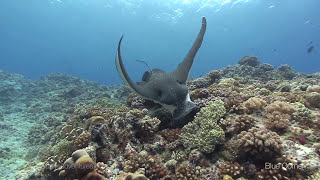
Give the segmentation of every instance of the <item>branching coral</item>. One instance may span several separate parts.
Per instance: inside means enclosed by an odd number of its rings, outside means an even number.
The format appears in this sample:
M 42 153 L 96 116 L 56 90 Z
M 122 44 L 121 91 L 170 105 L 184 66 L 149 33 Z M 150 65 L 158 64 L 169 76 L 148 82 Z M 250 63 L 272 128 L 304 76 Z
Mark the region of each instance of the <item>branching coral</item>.
M 278 132 L 282 132 L 287 129 L 290 125 L 291 124 L 290 121 L 291 115 L 296 111 L 295 108 L 288 103 L 279 101 L 277 101 L 271 104 L 266 107 L 266 111 L 267 111 L 265 124 L 268 129 L 274 130 Z
M 135 128 L 137 128 L 137 132 L 136 135 L 140 138 L 147 139 L 154 136 L 154 135 L 158 129 L 159 125 L 161 121 L 157 118 L 156 117 L 152 118 L 149 116 L 145 116 L 137 122 Z
M 207 98 L 209 96 L 209 92 L 208 90 L 204 88 L 199 88 L 201 89 L 197 89 L 191 92 L 190 95 L 191 100 L 197 99 L 200 98 Z
M 245 115 L 241 115 L 239 116 L 234 120 L 236 121 L 232 124 L 231 131 L 232 131 L 237 133 L 242 131 L 247 130 L 253 126 L 255 121 L 255 119 L 251 116 Z
M 149 180 L 145 175 L 136 173 L 123 173 L 119 175 L 116 177 L 116 180 Z
M 124 164 L 124 171 L 133 173 L 142 168 L 143 168 L 144 173 L 148 179 L 149 178 L 151 180 L 156 180 L 161 178 L 165 176 L 166 172 L 165 172 L 163 167 L 161 163 L 155 158 L 143 152 L 139 152 L 141 153 L 132 153 L 129 157 L 129 158 Z
M 183 164 L 177 168 L 175 175 L 175 179 L 178 180 L 198 180 L 199 178 L 199 173 L 198 175 L 196 169 L 192 167 L 187 164 Z
M 277 131 L 278 132 L 282 132 L 287 129 L 290 125 L 290 115 L 286 114 L 284 114 L 278 111 L 276 111 L 266 114 L 266 119 L 265 124 L 268 129 Z
M 214 151 L 216 145 L 224 142 L 224 132 L 222 128 L 217 124 L 218 120 L 225 114 L 225 110 L 224 103 L 220 100 L 212 101 L 198 112 L 194 120 L 186 125 L 182 128 L 181 137 L 182 142 L 185 147 L 192 149 L 198 149 L 198 150 L 206 153 L 210 153 Z
M 271 113 L 275 111 L 277 111 L 281 113 L 290 115 L 296 111 L 295 108 L 288 103 L 280 101 L 277 101 L 267 106 L 266 109 L 267 113 Z
M 295 178 L 283 167 L 280 167 L 283 165 L 280 163 L 273 166 L 279 166 L 279 168 L 273 169 L 275 168 L 270 168 L 266 169 L 266 168 L 261 169 L 258 173 L 258 179 L 261 180 L 293 180 L 297 179 Z
M 166 129 L 159 132 L 160 135 L 164 137 L 164 139 L 168 141 L 169 143 L 173 142 L 178 139 L 180 134 L 181 134 L 181 129 L 179 128 L 175 129 Z
M 239 148 L 245 152 L 247 152 L 254 155 L 262 155 L 260 156 L 269 155 L 271 156 L 281 154 L 281 150 L 283 149 L 282 142 L 279 135 L 277 133 L 263 129 L 255 127 L 251 127 L 248 131 L 243 131 L 239 134 L 237 136 L 238 141 L 239 145 Z
M 298 102 L 297 102 L 292 105 L 294 106 L 296 110 L 297 111 L 292 114 L 292 118 L 297 121 L 303 122 L 304 121 L 310 121 L 312 118 L 312 111 L 304 106 L 302 103 Z
M 258 111 L 262 109 L 263 107 L 267 105 L 266 101 L 260 98 L 256 97 L 252 97 L 250 98 L 246 101 L 242 103 L 242 106 L 246 113 L 251 114 L 256 111 Z
M 236 163 L 229 162 L 225 162 L 220 165 L 219 171 L 222 176 L 227 175 L 231 176 L 232 178 L 236 178 L 241 177 L 239 176 L 243 173 L 244 169 L 239 163 L 235 162 Z

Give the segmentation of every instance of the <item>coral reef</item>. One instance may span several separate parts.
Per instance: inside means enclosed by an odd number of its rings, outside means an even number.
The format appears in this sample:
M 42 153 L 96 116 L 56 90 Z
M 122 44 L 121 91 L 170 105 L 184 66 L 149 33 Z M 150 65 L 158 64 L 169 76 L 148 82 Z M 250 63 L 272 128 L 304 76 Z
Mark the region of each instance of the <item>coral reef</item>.
M 149 179 L 142 174 L 134 173 L 123 173 L 119 175 L 116 177 L 116 180 L 147 180 Z
M 246 101 L 242 103 L 242 106 L 246 113 L 251 114 L 256 111 L 258 111 L 262 109 L 263 107 L 267 105 L 266 101 L 260 98 L 256 97 L 253 97 L 251 98 Z
M 267 128 L 278 132 L 281 132 L 289 128 L 291 123 L 290 122 L 291 116 L 296 110 L 295 108 L 288 103 L 279 101 L 277 101 L 267 106 L 266 109 L 267 114 L 266 115 L 266 119 L 265 124 Z
M 257 57 L 247 56 L 244 57 L 240 60 L 239 60 L 238 64 L 242 65 L 246 65 L 254 67 L 259 65 L 261 63 L 259 62 Z
M 184 180 L 186 179 L 191 180 L 195 180 L 199 179 L 200 174 L 198 173 L 197 173 L 196 169 L 192 167 L 187 164 L 182 164 L 181 166 L 177 168 L 175 176 L 174 180 L 175 179 L 180 180 Z
M 255 121 L 255 119 L 251 116 L 245 115 L 241 115 L 237 117 L 231 127 L 231 131 L 238 133 L 239 132 L 247 130 L 253 126 Z
M 244 169 L 240 164 L 236 162 L 234 163 L 229 162 L 225 162 L 221 164 L 219 170 L 221 175 L 223 176 L 228 175 L 232 177 L 232 178 L 236 178 L 240 177 L 244 170 Z
M 214 150 L 216 145 L 223 143 L 224 139 L 224 133 L 222 129 L 217 122 L 225 113 L 224 103 L 220 100 L 216 100 L 218 101 L 213 101 L 209 103 L 206 107 L 202 108 L 197 114 L 194 120 L 183 127 L 181 131 L 181 138 L 183 145 L 187 148 L 193 149 L 197 149 L 201 151 L 206 153 L 210 153 Z
M 151 156 L 144 153 L 145 152 L 142 152 L 138 153 L 134 153 L 130 155 L 128 160 L 124 163 L 124 171 L 134 173 L 138 171 L 142 171 L 145 176 L 151 180 L 154 180 L 159 179 L 165 176 L 166 173 L 161 163 L 155 158 Z
M 318 177 L 319 161 L 320 119 L 319 100 L 320 78 L 319 73 L 308 75 L 296 72 L 286 64 L 276 69 L 271 64 L 260 64 L 257 58 L 248 56 L 241 59 L 237 65 L 211 71 L 202 77 L 187 81 L 191 99 L 197 106 L 189 115 L 176 121 L 159 109 L 156 104 L 138 96 L 125 86 L 104 86 L 78 78 L 57 74 L 45 76 L 36 81 L 31 81 L 20 76 L 0 71 L 0 92 L 9 97 L 0 97 L 0 129 L 3 134 L 0 138 L 1 143 L 0 148 L 1 178 L 6 179 L 31 180 L 36 179 L 108 179 L 112 180 L 145 179 L 169 180 L 180 179 L 282 179 L 314 179 Z M 275 167 L 285 163 L 295 168 L 268 168 L 266 162 Z
M 237 136 L 239 147 L 242 150 L 256 156 L 256 157 L 261 156 L 265 158 L 268 156 L 280 155 L 283 148 L 282 146 L 282 142 L 279 135 L 277 133 L 263 129 L 255 127 L 251 127 L 248 131 L 243 131 L 239 134 Z

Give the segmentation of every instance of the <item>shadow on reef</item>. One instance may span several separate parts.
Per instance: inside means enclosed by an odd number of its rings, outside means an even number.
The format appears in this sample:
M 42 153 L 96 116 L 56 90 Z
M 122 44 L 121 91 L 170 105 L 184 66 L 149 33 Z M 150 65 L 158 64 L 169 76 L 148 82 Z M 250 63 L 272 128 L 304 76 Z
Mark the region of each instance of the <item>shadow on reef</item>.
M 246 56 L 236 65 L 219 70 L 214 70 L 202 77 L 189 80 L 187 84 L 190 91 L 190 98 L 198 106 L 189 115 L 177 121 L 173 121 L 169 114 L 161 110 L 154 111 L 156 105 L 133 94 L 128 94 L 125 105 L 107 98 L 96 97 L 92 102 L 80 103 L 73 108 L 68 110 L 68 114 L 62 122 L 52 118 L 50 122 L 56 120 L 60 124 L 50 128 L 53 134 L 45 140 L 46 145 L 41 146 L 36 159 L 27 164 L 17 175 L 18 179 L 33 179 L 38 176 L 44 179 L 78 179 L 82 180 L 91 178 L 117 180 L 135 179 L 166 180 L 184 180 L 251 179 L 267 180 L 272 179 L 284 180 L 307 179 L 315 179 L 319 178 L 320 120 L 320 74 L 315 72 L 312 76 L 296 72 L 287 65 L 283 65 L 276 69 L 268 64 L 261 64 L 256 57 Z M 79 97 L 78 92 L 66 91 L 66 97 Z M 85 170 L 81 167 L 90 167 Z

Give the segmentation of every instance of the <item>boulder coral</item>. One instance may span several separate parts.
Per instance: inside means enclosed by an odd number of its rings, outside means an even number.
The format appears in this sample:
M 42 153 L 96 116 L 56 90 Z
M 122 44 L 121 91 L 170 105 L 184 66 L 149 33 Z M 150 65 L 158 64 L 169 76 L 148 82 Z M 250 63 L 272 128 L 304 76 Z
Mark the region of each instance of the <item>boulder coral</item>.
M 226 112 L 223 101 L 219 100 L 210 102 L 197 113 L 195 119 L 183 127 L 180 137 L 184 146 L 191 149 L 197 149 L 205 153 L 209 153 L 213 152 L 217 144 L 220 144 L 224 142 L 225 136 L 223 129 L 218 125 L 218 121 Z
M 83 149 L 80 149 L 73 152 L 72 157 L 68 158 L 64 163 L 63 167 L 59 174 L 60 177 L 63 177 L 67 179 L 78 178 L 81 180 L 88 180 L 92 179 L 99 180 L 105 180 L 105 177 L 102 176 L 96 172 L 96 165 L 92 158 L 89 155 L 87 151 Z

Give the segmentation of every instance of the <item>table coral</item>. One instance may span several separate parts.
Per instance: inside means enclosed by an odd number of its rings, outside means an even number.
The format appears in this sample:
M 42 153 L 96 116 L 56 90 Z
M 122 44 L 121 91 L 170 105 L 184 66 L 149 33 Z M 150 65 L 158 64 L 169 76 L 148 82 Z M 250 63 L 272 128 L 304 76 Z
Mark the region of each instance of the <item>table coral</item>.
M 218 121 L 225 113 L 225 109 L 223 101 L 219 100 L 215 100 L 217 101 L 212 101 L 206 106 L 199 111 L 196 115 L 195 119 L 191 122 L 190 122 L 182 128 L 181 137 L 184 146 L 191 149 L 197 149 L 201 151 L 206 153 L 210 153 L 214 151 L 216 145 L 224 142 L 224 137 L 225 135 L 223 129 L 218 125 Z

